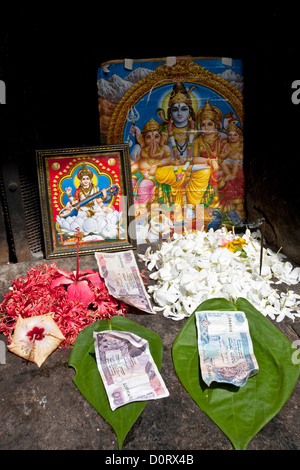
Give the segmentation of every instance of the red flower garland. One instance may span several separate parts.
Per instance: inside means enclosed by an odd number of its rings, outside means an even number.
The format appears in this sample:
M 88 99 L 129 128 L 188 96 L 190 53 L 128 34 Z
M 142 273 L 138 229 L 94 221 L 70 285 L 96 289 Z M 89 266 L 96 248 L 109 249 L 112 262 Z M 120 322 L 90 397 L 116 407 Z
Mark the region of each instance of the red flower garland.
M 43 264 L 31 268 L 25 276 L 12 281 L 12 286 L 4 297 L 4 301 L 0 305 L 0 332 L 7 336 L 10 344 L 14 328 L 19 315 L 23 318 L 53 312 L 55 321 L 65 338 L 61 346 L 73 345 L 78 334 L 84 327 L 98 320 L 110 318 L 115 315 L 125 315 L 129 308 L 127 304 L 114 298 L 109 294 L 104 282 L 98 273 L 88 270 L 76 273 L 60 270 L 54 262 L 49 265 Z

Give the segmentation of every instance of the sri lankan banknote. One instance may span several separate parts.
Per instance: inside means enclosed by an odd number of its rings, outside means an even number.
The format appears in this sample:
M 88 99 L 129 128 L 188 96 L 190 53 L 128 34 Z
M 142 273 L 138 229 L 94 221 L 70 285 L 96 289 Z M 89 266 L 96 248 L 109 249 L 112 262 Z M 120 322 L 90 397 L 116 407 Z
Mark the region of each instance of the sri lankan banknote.
M 198 349 L 200 360 L 200 365 L 202 378 L 209 387 L 212 382 L 225 382 L 238 386 L 242 386 L 246 383 L 247 379 L 258 372 L 259 368 L 254 352 L 247 319 L 244 312 L 238 311 L 200 311 L 196 313 L 196 321 L 198 337 Z
M 148 341 L 132 333 L 123 331 L 111 330 L 105 330 L 104 332 L 93 332 L 97 365 L 107 394 L 110 406 L 113 412 L 117 408 L 131 402 L 153 400 L 168 397 L 169 393 L 154 361 L 150 352 Z
M 128 251 L 113 253 L 95 253 L 96 258 L 100 274 L 104 279 L 108 292 L 114 297 L 125 302 L 126 303 L 149 313 L 155 314 L 151 304 L 139 271 L 133 251 Z

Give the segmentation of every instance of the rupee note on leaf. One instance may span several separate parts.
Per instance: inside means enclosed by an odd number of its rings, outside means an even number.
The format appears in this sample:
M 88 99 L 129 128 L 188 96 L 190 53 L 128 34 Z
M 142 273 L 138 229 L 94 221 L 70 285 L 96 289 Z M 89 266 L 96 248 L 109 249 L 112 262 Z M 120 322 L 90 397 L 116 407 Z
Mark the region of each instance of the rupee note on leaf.
M 200 368 L 203 381 L 209 386 L 213 381 L 218 382 L 224 382 L 238 386 L 243 386 L 247 382 L 248 378 L 257 373 L 259 369 L 257 361 L 255 357 L 247 319 L 244 312 L 240 311 L 217 311 L 196 311 L 196 320 L 198 339 L 198 349 L 200 361 Z
M 131 402 L 152 400 L 168 397 L 169 393 L 154 361 L 150 352 L 148 341 L 130 332 L 113 330 L 107 330 L 93 333 L 97 366 L 105 388 L 112 412 L 117 408 Z
M 110 295 L 124 302 L 148 313 L 155 314 L 140 274 L 133 251 L 129 249 L 129 251 L 110 253 L 95 253 L 96 258 L 100 274 L 104 281 Z

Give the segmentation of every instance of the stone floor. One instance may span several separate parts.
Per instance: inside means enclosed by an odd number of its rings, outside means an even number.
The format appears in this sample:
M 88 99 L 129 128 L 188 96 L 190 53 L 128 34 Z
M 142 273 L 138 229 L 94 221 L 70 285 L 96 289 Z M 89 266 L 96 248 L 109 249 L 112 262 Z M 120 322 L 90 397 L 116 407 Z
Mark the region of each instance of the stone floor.
M 7 351 L 5 364 L 0 364 L 0 413 L 1 419 L 0 450 L 118 450 L 118 445 L 116 435 L 110 426 L 85 399 L 73 382 L 75 371 L 68 364 L 71 349 L 63 350 L 57 349 L 40 368 Z M 164 348 L 163 362 L 161 372 L 170 393 L 168 399 L 149 402 L 125 439 L 123 449 L 128 451 L 145 450 L 155 451 L 162 450 L 233 450 L 232 445 L 225 435 L 195 403 L 182 386 L 174 370 L 171 353 L 173 343 L 185 320 L 177 322 L 164 318 L 162 314 L 129 313 L 127 317 L 156 332 L 161 336 Z M 299 381 L 290 398 L 279 413 L 252 439 L 248 446 L 248 450 L 300 450 L 300 385 Z M 30 267 L 45 260 L 0 266 L 0 294 L 6 293 L 11 281 L 26 273 Z M 278 324 L 273 323 L 292 341 L 300 338 L 300 321 L 287 319 Z M 98 269 L 93 255 L 80 258 L 80 269 L 89 268 Z M 57 261 L 58 265 L 67 270 L 75 270 L 76 258 L 67 258 Z M 0 341 L 8 342 L 6 337 L 0 334 Z

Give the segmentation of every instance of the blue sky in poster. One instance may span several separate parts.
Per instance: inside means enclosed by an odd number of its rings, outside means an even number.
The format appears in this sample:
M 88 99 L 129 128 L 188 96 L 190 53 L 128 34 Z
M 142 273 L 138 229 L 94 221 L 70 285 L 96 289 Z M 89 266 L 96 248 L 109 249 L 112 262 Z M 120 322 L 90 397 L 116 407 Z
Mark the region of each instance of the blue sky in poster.
M 164 108 L 168 100 L 164 100 L 172 90 L 173 84 L 160 87 L 153 90 L 138 101 L 132 111 L 132 116 L 130 112 L 124 129 L 123 141 L 129 143 L 130 149 L 134 143 L 134 139 L 130 132 L 133 116 L 134 116 L 135 125 L 141 130 L 144 125 L 152 118 L 161 124 L 162 122 L 157 113 L 157 108 Z M 206 100 L 209 100 L 210 104 L 219 108 L 222 112 L 223 116 L 230 112 L 234 112 L 234 110 L 225 98 L 221 98 L 219 94 L 208 88 L 201 85 L 196 85 L 196 88 L 193 89 L 191 93 L 197 105 L 196 111 L 200 108 L 205 105 Z M 191 87 L 193 83 L 184 83 L 187 89 Z
M 130 70 L 125 68 L 125 61 L 114 62 L 112 61 L 98 68 L 98 78 L 97 76 L 99 95 L 109 101 L 115 104 L 120 100 L 133 84 L 157 69 L 158 66 L 165 64 L 165 60 L 145 60 L 141 61 L 133 61 Z M 171 91 L 174 84 L 162 84 L 149 92 L 137 102 L 132 110 L 129 110 L 128 118 L 124 128 L 123 137 L 123 142 L 129 143 L 131 148 L 135 140 L 129 131 L 132 124 L 132 115 L 134 115 L 135 125 L 141 130 L 144 125 L 152 118 L 161 124 L 157 109 L 163 107 L 166 113 L 167 100 L 164 101 Z M 243 83 L 243 65 L 241 60 L 232 60 L 230 65 L 221 59 L 200 59 L 190 58 L 195 62 L 205 69 L 227 80 L 236 86 L 242 91 Z M 202 85 L 196 84 L 192 94 L 196 107 L 195 111 L 204 106 L 207 99 L 211 104 L 218 107 L 222 111 L 223 115 L 234 110 L 227 100 L 211 89 Z M 188 90 L 193 83 L 184 82 Z

